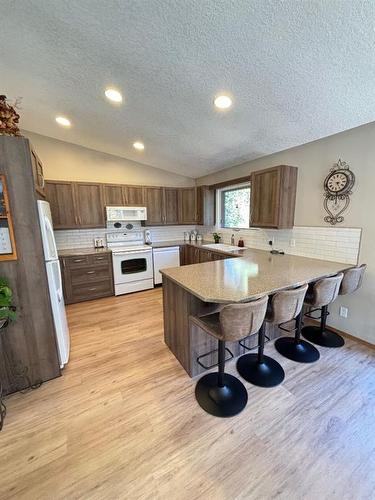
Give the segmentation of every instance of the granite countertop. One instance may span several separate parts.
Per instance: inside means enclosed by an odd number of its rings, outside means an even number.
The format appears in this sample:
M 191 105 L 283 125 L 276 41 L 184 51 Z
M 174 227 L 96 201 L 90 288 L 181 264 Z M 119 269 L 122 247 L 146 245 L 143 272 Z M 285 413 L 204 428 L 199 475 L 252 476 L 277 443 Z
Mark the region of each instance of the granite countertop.
M 206 248 L 205 245 L 208 244 L 212 245 L 215 242 L 211 241 L 194 242 L 182 240 L 172 240 L 170 241 L 166 241 L 154 242 L 150 245 L 153 248 L 160 248 L 176 246 L 181 246 L 188 245 L 201 248 L 206 250 L 224 254 L 230 256 L 230 255 L 235 256 L 240 256 L 244 255 L 246 248 L 240 250 L 232 251 L 226 251 L 222 249 L 218 248 L 214 248 L 210 247 Z
M 338 273 L 353 266 L 347 264 L 289 255 L 273 255 L 266 251 L 251 249 L 241 250 L 242 258 L 228 259 L 167 269 L 160 273 L 203 301 L 208 302 L 220 303 L 243 302 L 284 289 L 296 286 Z
M 58 255 L 62 257 L 74 256 L 77 255 L 89 255 L 101 253 L 109 253 L 112 251 L 106 247 L 102 248 L 87 247 L 85 248 L 64 249 L 58 250 Z

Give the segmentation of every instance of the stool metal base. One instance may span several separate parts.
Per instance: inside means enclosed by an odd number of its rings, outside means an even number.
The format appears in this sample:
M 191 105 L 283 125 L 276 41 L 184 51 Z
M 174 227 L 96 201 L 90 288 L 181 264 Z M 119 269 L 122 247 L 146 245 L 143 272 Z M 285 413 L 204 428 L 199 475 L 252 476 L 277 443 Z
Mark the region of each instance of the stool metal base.
M 342 347 L 345 343 L 344 339 L 339 335 L 334 332 L 328 330 L 324 330 L 322 334 L 321 328 L 317 326 L 307 326 L 302 329 L 302 334 L 304 338 L 313 343 L 320 346 L 325 347 L 335 348 Z
M 247 381 L 255 385 L 262 387 L 273 387 L 278 385 L 285 379 L 285 373 L 281 365 L 274 359 L 268 356 L 263 355 L 263 362 L 259 363 L 258 358 L 258 354 L 253 353 L 241 356 L 237 362 L 237 369 L 240 375 Z
M 304 363 L 311 363 L 316 361 L 320 358 L 320 354 L 318 350 L 311 344 L 303 340 L 296 341 L 295 338 L 289 337 L 281 337 L 276 340 L 274 345 L 276 349 L 280 354 L 289 359 L 297 362 Z
M 218 387 L 218 373 L 210 373 L 202 377 L 198 382 L 195 389 L 195 396 L 200 406 L 209 414 L 219 417 L 229 417 L 239 414 L 245 407 L 248 400 L 247 390 L 241 381 L 235 377 L 229 374 L 223 374 L 224 387 Z

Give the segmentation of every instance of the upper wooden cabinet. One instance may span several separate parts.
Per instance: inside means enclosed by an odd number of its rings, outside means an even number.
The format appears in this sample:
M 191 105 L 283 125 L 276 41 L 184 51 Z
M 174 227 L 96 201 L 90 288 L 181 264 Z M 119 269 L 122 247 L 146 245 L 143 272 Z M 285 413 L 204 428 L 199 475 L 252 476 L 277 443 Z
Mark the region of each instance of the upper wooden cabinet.
M 145 199 L 144 188 L 141 186 L 134 186 L 126 185 L 128 186 L 123 186 L 123 192 L 124 204 L 127 205 L 131 205 L 129 206 L 135 205 L 135 206 L 139 205 L 143 206 L 145 203 Z
M 103 189 L 104 205 L 122 206 L 125 204 L 124 197 L 124 191 L 122 185 L 116 185 L 104 184 Z
M 190 188 L 179 188 L 179 224 L 195 224 L 197 219 L 196 200 L 196 187 Z
M 103 208 L 104 207 L 104 203 L 101 184 L 93 183 L 74 183 L 76 210 L 76 214 L 78 218 L 78 223 L 80 227 L 88 228 L 103 227 L 105 226 L 105 216 Z
M 44 177 L 43 166 L 40 160 L 33 149 L 30 149 L 31 156 L 31 160 L 33 173 L 35 189 L 40 197 L 44 198 L 46 196 L 45 191 L 45 182 Z
M 146 225 L 157 226 L 162 225 L 195 224 L 197 215 L 196 188 L 184 188 L 122 185 L 81 182 L 55 181 L 46 181 L 46 191 L 47 199 L 51 205 L 51 211 L 55 229 L 86 228 L 105 227 L 105 207 L 110 205 L 119 206 L 129 205 L 147 206 L 147 218 Z M 206 198 L 208 194 L 213 197 L 213 192 L 208 193 L 205 186 L 198 191 L 202 193 L 202 205 L 200 209 L 201 224 L 213 224 L 208 221 L 206 208 L 207 204 Z
M 146 187 L 144 188 L 145 196 L 145 204 L 147 208 L 147 218 L 146 225 L 165 225 L 190 224 L 191 222 L 185 222 L 187 212 L 189 215 L 191 200 L 189 197 L 181 198 L 182 191 L 187 191 L 183 188 Z M 188 206 L 183 209 L 183 203 L 186 203 L 186 199 L 188 202 Z M 195 195 L 193 199 L 194 208 L 193 212 L 195 212 Z M 185 219 L 181 219 L 183 213 L 185 217 Z M 192 213 L 191 217 L 194 217 L 194 213 Z
M 179 224 L 179 209 L 178 211 L 179 205 L 178 194 L 179 190 L 175 188 L 164 188 L 164 210 L 165 218 L 164 220 L 165 224 L 174 225 Z
M 283 165 L 282 165 L 251 173 L 251 206 L 250 225 L 255 227 L 274 228 L 278 229 L 287 228 L 292 228 L 294 224 L 294 220 L 298 167 Z
M 165 221 L 164 208 L 164 189 L 161 187 L 146 187 L 145 190 L 145 204 L 147 208 L 147 218 L 146 225 L 163 225 Z
M 60 181 L 46 181 L 45 186 L 46 199 L 50 204 L 51 213 L 54 226 L 55 229 L 66 229 L 75 228 L 79 226 L 76 214 L 74 196 L 73 183 Z
M 213 226 L 215 223 L 215 190 L 208 187 L 210 186 L 198 186 L 196 189 L 197 218 L 196 222 L 198 225 L 202 225 Z
M 59 181 L 46 181 L 45 185 L 46 193 L 46 198 L 50 204 L 53 223 L 55 229 L 93 228 L 105 226 L 104 204 L 102 188 L 102 184 L 92 183 L 82 183 Z

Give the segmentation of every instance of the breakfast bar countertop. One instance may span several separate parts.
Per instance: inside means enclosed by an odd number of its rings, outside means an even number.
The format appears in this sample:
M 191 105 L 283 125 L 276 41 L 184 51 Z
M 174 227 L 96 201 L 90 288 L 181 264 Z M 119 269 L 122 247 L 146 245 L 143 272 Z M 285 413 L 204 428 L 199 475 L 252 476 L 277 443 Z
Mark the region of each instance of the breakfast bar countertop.
M 253 249 L 246 249 L 241 251 L 242 257 L 190 265 L 167 269 L 161 272 L 165 278 L 169 279 L 204 302 L 222 303 L 245 302 L 267 294 L 268 295 L 280 290 L 296 286 L 338 273 L 351 267 L 351 264 L 333 262 L 297 256 L 272 254 L 266 251 Z

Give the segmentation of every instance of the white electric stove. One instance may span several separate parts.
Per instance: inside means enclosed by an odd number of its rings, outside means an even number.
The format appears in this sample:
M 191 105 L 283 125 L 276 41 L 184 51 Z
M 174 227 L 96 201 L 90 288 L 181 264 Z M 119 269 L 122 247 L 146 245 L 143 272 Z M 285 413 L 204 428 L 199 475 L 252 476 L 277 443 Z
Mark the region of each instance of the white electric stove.
M 140 224 L 136 222 L 125 222 L 124 227 L 113 224 L 107 223 L 107 227 L 110 231 L 106 236 L 108 248 L 112 250 L 115 295 L 119 295 L 152 288 L 154 287 L 153 278 L 153 267 L 152 248 L 144 243 L 144 232 L 140 228 Z

